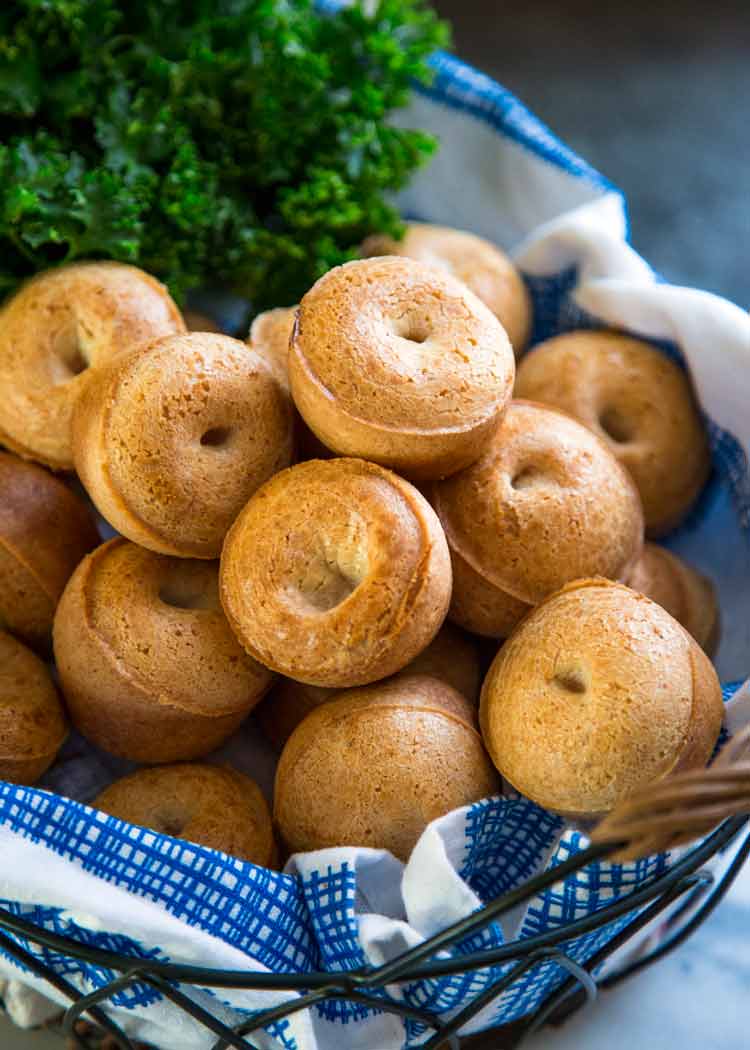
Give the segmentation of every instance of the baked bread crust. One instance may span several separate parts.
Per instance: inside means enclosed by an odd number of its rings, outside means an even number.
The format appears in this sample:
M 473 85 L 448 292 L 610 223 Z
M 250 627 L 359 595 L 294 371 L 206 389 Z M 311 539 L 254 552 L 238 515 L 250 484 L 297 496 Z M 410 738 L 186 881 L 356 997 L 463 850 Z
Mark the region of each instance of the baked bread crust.
M 39 466 L 0 450 L 0 624 L 35 648 L 44 649 L 50 644 L 55 609 L 69 577 L 84 555 L 100 542 L 93 517 L 87 505 L 63 482 Z
M 599 438 L 565 414 L 530 402 L 513 400 L 484 455 L 471 467 L 431 487 L 429 494 L 447 537 L 453 563 L 454 583 L 450 617 L 473 633 L 505 638 L 530 608 L 571 580 L 595 574 L 621 580 L 641 554 L 644 523 L 638 495 L 629 476 Z
M 296 316 L 297 306 L 285 308 L 276 308 L 260 313 L 254 318 L 249 331 L 247 342 L 255 350 L 267 359 L 274 369 L 279 382 L 289 391 L 289 374 L 288 361 L 289 347 Z
M 80 564 L 65 590 L 54 621 L 54 650 L 62 688 L 73 724 L 89 740 L 113 754 L 138 762 L 155 763 L 183 760 L 204 755 L 220 745 L 236 729 L 270 686 L 273 675 L 245 654 L 229 628 L 218 599 L 218 564 L 165 557 L 118 538 L 97 549 Z
M 359 456 L 390 467 L 416 480 L 443 478 L 477 459 L 504 411 L 511 394 L 515 360 L 506 333 L 491 311 L 467 288 L 443 271 L 406 258 L 387 256 L 351 262 L 330 270 L 302 297 L 288 354 L 292 394 L 302 417 L 324 445 L 341 455 Z
M 499 791 L 499 781 L 475 728 L 476 709 L 449 685 L 429 676 L 401 677 L 344 693 L 312 711 L 293 732 L 280 758 L 275 783 L 274 817 L 285 844 L 293 852 L 345 845 L 387 849 L 405 861 L 427 824 L 446 812 Z
M 642 498 L 647 534 L 657 538 L 676 526 L 691 508 L 709 476 L 711 466 L 707 437 L 687 374 L 660 351 L 645 342 L 620 334 L 606 331 L 576 331 L 553 338 L 535 348 L 519 366 L 514 396 L 535 400 L 567 412 L 603 439 L 633 478 Z
M 290 464 L 293 452 L 293 416 L 290 402 L 267 362 L 244 343 L 220 334 L 192 333 L 162 339 L 112 361 L 97 371 L 76 404 L 73 423 L 75 465 L 83 483 L 103 517 L 120 533 L 150 550 L 182 557 L 214 559 L 219 555 L 226 532 L 253 492 L 272 475 Z
M 194 763 L 185 763 L 140 770 L 113 783 L 94 800 L 93 806 L 117 818 L 220 851 L 264 867 L 274 867 L 276 854 L 269 808 L 257 784 L 250 778 L 230 768 Z
M 367 256 L 394 255 L 408 257 L 424 263 L 442 268 L 464 283 L 495 315 L 506 330 L 516 356 L 520 355 L 527 346 L 531 330 L 532 312 L 531 299 L 522 277 L 508 256 L 488 240 L 467 232 L 446 227 L 416 222 L 409 222 L 403 239 L 398 241 L 386 235 L 374 235 L 366 239 L 362 246 L 362 255 Z
M 721 687 L 710 660 L 686 630 L 656 603 L 620 584 L 604 580 L 578 580 L 549 597 L 532 611 L 498 653 L 484 682 L 480 704 L 480 721 L 484 742 L 499 772 L 521 793 L 545 808 L 576 818 L 594 817 L 606 812 L 636 789 L 679 770 L 703 767 L 711 756 L 722 724 L 723 710 Z
M 374 464 L 354 459 L 312 460 L 277 474 L 252 497 L 227 536 L 221 559 L 221 600 L 232 628 L 251 657 L 286 676 L 313 685 L 343 687 L 370 683 L 399 671 L 431 642 L 445 618 L 451 594 L 450 557 L 443 532 L 432 508 L 416 488 L 398 476 Z
M 476 706 L 481 684 L 481 675 L 477 647 L 464 632 L 445 622 L 432 642 L 401 671 L 398 676 L 425 674 L 445 682 Z M 309 685 L 282 677 L 258 708 L 255 715 L 264 733 L 276 750 L 280 752 L 294 729 L 314 708 L 339 696 L 342 690 Z
M 68 728 L 62 704 L 47 667 L 33 652 L 6 632 L 0 630 L 0 779 L 22 784 L 34 784 L 53 762 L 67 735 Z
M 166 335 L 185 331 L 184 319 L 162 283 L 136 267 L 116 262 L 85 262 L 66 265 L 41 273 L 28 282 L 0 309 L 0 443 L 23 457 L 35 460 L 57 470 L 72 470 L 73 462 L 71 419 L 76 399 L 99 367 L 122 352 Z
M 718 645 L 720 629 L 719 607 L 714 587 L 709 579 L 668 550 L 653 543 L 646 543 L 640 558 L 625 582 L 633 589 L 642 593 L 663 607 L 684 627 L 710 656 Z

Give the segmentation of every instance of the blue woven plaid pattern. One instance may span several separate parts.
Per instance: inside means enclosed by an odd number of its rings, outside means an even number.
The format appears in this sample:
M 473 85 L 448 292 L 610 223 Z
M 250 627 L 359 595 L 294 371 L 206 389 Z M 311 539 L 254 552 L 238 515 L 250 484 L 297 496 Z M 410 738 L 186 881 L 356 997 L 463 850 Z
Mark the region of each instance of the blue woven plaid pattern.
M 602 908 L 632 891 L 639 884 L 667 869 L 667 857 L 660 855 L 626 865 L 593 864 L 530 900 L 519 937 L 528 937 L 565 925 Z M 407 987 L 405 997 L 412 1003 L 449 1014 L 498 980 L 512 964 L 503 964 L 470 974 L 464 974 Z M 509 1023 L 535 1009 L 568 975 L 554 961 L 537 966 L 508 989 L 496 1004 L 493 1024 Z M 575 962 L 583 963 L 593 955 L 633 917 L 627 915 L 603 928 L 560 946 Z M 473 851 L 473 817 L 491 821 L 504 830 L 507 826 L 504 811 L 533 806 L 525 800 L 495 800 L 485 801 L 470 810 L 466 825 L 467 838 Z M 535 813 L 528 813 L 528 828 L 537 846 L 532 854 L 536 860 L 552 845 L 562 826 L 560 821 L 534 805 Z M 554 868 L 588 846 L 586 839 L 577 831 L 566 831 L 559 838 L 544 869 Z M 503 942 L 492 925 L 482 934 L 461 943 L 451 954 L 461 955 Z M 503 893 L 539 868 L 528 860 L 518 865 L 517 874 L 498 879 L 496 892 L 482 897 L 486 901 Z M 478 878 L 476 870 L 464 876 L 475 886 L 497 871 L 497 859 L 489 851 Z M 422 1033 L 422 1026 L 411 1024 L 408 1031 L 415 1044 Z M 518 845 L 522 845 L 523 833 L 519 825 L 514 836 Z M 500 837 L 504 848 L 508 841 Z
M 470 807 L 466 819 L 467 853 L 460 874 L 484 901 L 500 896 L 516 887 L 538 870 L 539 863 L 563 825 L 561 818 L 549 813 L 525 798 L 484 800 Z
M 716 425 L 710 420 L 706 421 L 714 464 L 718 472 L 727 479 L 735 499 L 741 524 L 744 529 L 750 529 L 750 471 L 746 455 L 734 436 Z
M 530 902 L 519 936 L 526 937 L 564 926 L 596 911 L 632 892 L 639 884 L 664 872 L 668 865 L 668 856 L 661 854 L 631 863 L 619 865 L 603 863 L 592 864 L 548 889 Z M 551 962 L 538 967 L 511 987 L 498 1002 L 496 1023 L 508 1023 L 535 1009 L 567 975 L 557 964 Z M 561 949 L 576 962 L 583 963 L 630 921 L 633 915 L 627 915 L 603 928 L 563 944 Z M 578 831 L 567 830 L 562 836 L 547 867 L 554 868 L 585 848 L 588 842 Z
M 165 957 L 158 949 L 145 949 L 133 938 L 120 935 L 89 931 L 74 921 L 63 917 L 60 909 L 32 905 L 24 906 L 17 902 L 0 899 L 0 907 L 31 922 L 38 927 L 59 935 L 71 937 L 82 943 L 115 952 L 125 953 L 139 958 L 164 961 Z M 57 972 L 88 992 L 108 984 L 118 976 L 114 971 L 70 957 L 63 956 L 20 935 L 13 935 L 13 939 L 38 960 L 54 968 Z M 113 996 L 111 1000 L 113 1005 L 128 1008 L 149 1005 L 159 1000 L 161 994 L 143 984 L 135 984 Z M 0 953 L 22 971 L 27 971 L 26 967 L 1 948 Z
M 600 909 L 628 894 L 645 879 L 654 877 L 667 869 L 667 856 L 660 855 L 627 865 L 594 864 L 547 890 L 530 902 L 519 936 L 527 937 L 560 927 Z M 448 1015 L 498 981 L 513 964 L 509 963 L 468 974 L 463 974 L 410 986 L 405 991 L 405 998 L 411 1003 Z M 568 973 L 553 961 L 536 966 L 511 986 L 495 1004 L 492 1020 L 486 1024 L 507 1024 L 531 1012 L 568 977 Z M 600 929 L 561 945 L 561 950 L 577 963 L 585 963 L 632 919 L 635 913 L 630 913 Z M 568 831 L 560 838 L 544 870 L 553 868 L 587 846 L 585 838 L 577 832 Z M 450 954 L 462 954 L 501 943 L 503 938 L 491 936 L 492 927 L 488 927 L 487 936 L 481 935 L 464 942 Z M 407 1026 L 407 1046 L 417 1046 L 424 1032 L 424 1026 L 410 1022 Z M 492 800 L 482 806 L 503 807 L 503 800 Z
M 321 968 L 333 971 L 353 970 L 365 966 L 368 962 L 361 947 L 355 910 L 356 894 L 356 874 L 345 861 L 338 870 L 329 865 L 324 872 L 313 872 L 309 879 L 304 880 L 304 888 L 311 921 L 321 952 Z M 370 1011 L 361 1004 L 343 1000 L 333 1000 L 317 1007 L 322 1016 L 345 1023 L 365 1016 Z
M 533 303 L 533 323 L 530 341 L 531 346 L 563 333 L 578 329 L 598 328 L 602 326 L 574 302 L 573 293 L 578 282 L 578 271 L 576 267 L 572 267 L 557 275 L 540 277 L 531 275 L 524 275 Z
M 170 914 L 229 943 L 271 969 L 301 971 L 318 968 L 318 947 L 309 929 L 305 904 L 299 883 L 295 879 L 213 851 L 134 826 L 46 792 L 0 783 L 0 823 L 64 856 L 100 878 L 161 904 Z

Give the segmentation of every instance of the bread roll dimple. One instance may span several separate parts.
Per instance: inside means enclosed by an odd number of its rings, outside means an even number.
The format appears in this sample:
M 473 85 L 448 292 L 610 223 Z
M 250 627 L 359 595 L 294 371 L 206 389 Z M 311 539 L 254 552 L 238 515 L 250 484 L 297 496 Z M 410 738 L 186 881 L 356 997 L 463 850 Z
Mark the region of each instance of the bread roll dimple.
M 267 362 L 245 344 L 230 337 L 208 333 L 193 333 L 163 339 L 113 361 L 98 371 L 77 402 L 73 426 L 76 469 L 92 499 L 111 526 L 135 542 L 157 552 L 179 556 L 212 559 L 218 557 L 226 531 L 249 497 L 264 481 L 291 462 L 293 447 L 293 418 L 290 402 Z
M 434 638 L 446 614 L 451 592 L 450 560 L 444 534 L 430 505 L 414 487 L 396 475 L 364 460 L 307 461 L 275 476 L 252 497 L 228 534 L 221 557 L 221 596 L 230 624 L 247 651 L 258 661 L 288 677 L 314 685 L 341 687 L 376 681 L 403 668 Z
M 514 380 L 514 358 L 506 333 L 491 311 L 465 286 L 440 270 L 403 257 L 382 257 L 356 261 L 334 268 L 316 282 L 300 303 L 289 351 L 291 392 L 302 417 L 324 445 L 341 455 L 358 456 L 393 468 L 416 480 L 445 477 L 477 459 L 507 405 Z
M 133 266 L 107 261 L 74 263 L 43 272 L 25 284 L 0 310 L 0 444 L 23 456 L 58 470 L 72 470 L 73 462 L 71 421 L 75 401 L 100 366 L 123 352 L 160 337 L 185 331 L 184 319 L 163 285 L 151 276 Z
M 257 784 L 250 778 L 230 768 L 193 763 L 185 763 L 140 770 L 113 783 L 94 800 L 93 806 L 119 819 L 220 851 L 265 867 L 273 866 L 276 853 L 269 808 Z
M 485 744 L 500 774 L 522 793 L 545 808 L 574 817 L 591 817 L 607 812 L 630 793 L 675 771 L 705 766 L 716 744 L 723 716 L 721 688 L 710 661 L 689 634 L 660 606 L 622 585 L 603 580 L 578 580 L 551 596 L 530 613 L 498 653 L 484 682 L 480 707 L 480 723 Z
M 608 331 L 574 331 L 545 341 L 524 358 L 516 378 L 515 397 L 532 399 L 567 412 L 607 442 L 614 455 L 633 477 L 643 503 L 647 535 L 660 536 L 678 524 L 696 500 L 710 473 L 710 456 L 707 437 L 687 374 L 661 351 L 640 340 Z
M 474 708 L 450 686 L 429 676 L 402 676 L 364 688 L 348 691 L 312 711 L 294 731 L 282 753 L 276 775 L 274 817 L 287 847 L 294 852 L 346 845 L 386 849 L 405 861 L 427 824 L 451 810 L 497 792 L 500 784 L 474 727 Z
M 513 400 L 484 455 L 473 466 L 431 487 L 431 498 L 450 546 L 455 578 L 450 617 L 471 632 L 505 638 L 522 616 L 549 594 L 573 579 L 595 574 L 618 580 L 629 572 L 642 550 L 643 522 L 639 498 L 631 480 L 601 440 L 571 418 L 544 406 Z
M 402 240 L 376 234 L 367 238 L 362 247 L 362 254 L 366 256 L 391 255 L 405 256 L 444 269 L 461 281 L 493 312 L 506 330 L 516 356 L 520 355 L 527 345 L 530 333 L 532 313 L 531 300 L 521 275 L 506 254 L 493 244 L 485 239 L 464 231 L 418 222 L 409 222 Z

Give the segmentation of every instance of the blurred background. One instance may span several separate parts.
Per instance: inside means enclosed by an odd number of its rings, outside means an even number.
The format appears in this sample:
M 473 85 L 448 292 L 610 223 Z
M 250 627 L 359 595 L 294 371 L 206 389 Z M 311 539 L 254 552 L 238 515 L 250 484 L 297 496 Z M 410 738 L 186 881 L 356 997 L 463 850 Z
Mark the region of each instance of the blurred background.
M 586 0 L 434 0 L 439 11 L 454 24 L 454 52 L 507 86 L 564 141 L 625 192 L 629 203 L 633 246 L 669 281 L 692 285 L 722 294 L 746 308 L 750 307 L 750 122 L 750 1 L 720 0 L 710 4 L 686 0 L 654 0 L 650 3 Z

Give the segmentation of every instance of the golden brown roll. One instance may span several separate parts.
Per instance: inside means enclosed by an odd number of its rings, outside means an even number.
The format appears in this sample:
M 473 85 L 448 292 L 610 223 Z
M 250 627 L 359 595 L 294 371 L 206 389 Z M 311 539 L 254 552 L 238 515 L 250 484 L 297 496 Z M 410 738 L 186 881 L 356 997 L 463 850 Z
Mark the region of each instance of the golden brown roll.
M 504 327 L 517 356 L 526 348 L 530 334 L 532 310 L 530 297 L 521 275 L 506 254 L 489 241 L 470 233 L 450 228 L 417 222 L 407 224 L 405 236 L 399 241 L 385 235 L 375 235 L 366 239 L 362 247 L 363 256 L 395 255 L 408 257 L 446 270 L 462 282 L 489 307 Z
M 216 320 L 212 317 L 200 311 L 189 309 L 183 310 L 183 317 L 188 331 L 193 332 L 202 332 L 221 333 L 223 330 Z
M 53 762 L 67 735 L 67 724 L 61 703 L 47 667 L 35 654 L 10 635 L 0 629 L 0 780 L 23 784 L 34 784 Z
M 293 417 L 289 399 L 265 361 L 245 344 L 230 337 L 208 333 L 193 333 L 168 337 L 112 361 L 97 371 L 77 402 L 73 424 L 75 464 L 81 480 L 104 518 L 119 532 L 150 550 L 182 557 L 217 558 L 227 530 L 249 497 L 264 481 L 291 462 L 293 447 Z
M 287 847 L 294 852 L 337 846 L 357 846 L 386 849 L 405 861 L 426 825 L 449 811 L 499 791 L 499 781 L 473 725 L 474 709 L 462 696 L 445 683 L 428 676 L 407 676 L 346 692 L 311 712 L 292 734 L 280 758 L 275 783 L 274 818 Z
M 542 402 L 569 413 L 600 436 L 633 477 L 643 502 L 647 533 L 653 537 L 667 532 L 683 518 L 704 486 L 710 471 L 710 457 L 705 429 L 686 373 L 657 349 L 644 342 L 612 332 L 576 331 L 552 339 L 535 348 L 519 367 L 514 396 Z
M 631 588 L 644 594 L 668 611 L 710 655 L 718 643 L 719 625 L 719 610 L 715 590 L 710 580 L 668 550 L 653 543 L 646 543 L 641 556 L 626 581 Z
M 42 273 L 27 283 L 0 309 L 0 443 L 27 459 L 33 459 L 55 469 L 70 470 L 73 466 L 71 420 L 74 403 L 96 369 L 119 353 L 159 337 L 186 330 L 180 313 L 163 284 L 139 269 L 117 262 L 88 262 L 67 265 Z
M 218 564 L 161 556 L 118 538 L 97 549 L 78 566 L 59 603 L 54 626 L 54 648 L 61 684 L 73 724 L 88 740 L 112 753 L 136 762 L 157 763 L 200 757 L 217 747 L 236 729 L 271 684 L 271 674 L 245 654 L 231 632 L 218 600 Z
M 251 326 L 247 342 L 273 366 L 278 380 L 287 392 L 290 388 L 288 362 L 289 345 L 297 310 L 297 306 L 288 308 L 276 308 L 257 315 Z M 295 441 L 298 461 L 317 458 L 331 458 L 332 452 L 315 436 L 295 408 Z
M 630 571 L 642 549 L 643 521 L 639 498 L 630 478 L 600 439 L 566 415 L 529 402 L 513 401 L 487 451 L 476 464 L 431 488 L 433 504 L 447 536 L 453 564 L 454 584 L 450 616 L 455 622 L 477 634 L 505 638 L 524 615 L 547 595 L 574 579 L 592 574 L 620 580 Z
M 397 676 L 428 675 L 447 683 L 473 704 L 477 704 L 481 680 L 479 658 L 476 646 L 464 632 L 446 622 L 426 649 L 407 665 Z M 309 685 L 283 677 L 258 707 L 255 715 L 264 733 L 276 750 L 281 751 L 293 730 L 314 708 L 340 695 L 341 690 Z
M 446 615 L 451 591 L 450 560 L 445 538 L 432 508 L 412 484 L 374 464 L 350 458 L 302 463 L 275 476 L 260 489 L 245 507 L 227 536 L 221 559 L 221 599 L 230 624 L 247 651 L 257 660 L 291 678 L 314 685 L 337 687 L 366 684 L 400 670 L 431 642 Z
M 484 448 L 508 402 L 514 379 L 514 358 L 506 333 L 491 311 L 462 284 L 440 270 L 406 258 L 382 257 L 351 262 L 327 272 L 302 299 L 290 345 L 289 368 L 293 399 L 306 422 L 324 445 L 341 455 L 358 456 L 389 466 L 417 480 L 445 477 L 474 461 Z
M 94 521 L 87 506 L 62 482 L 37 465 L 0 451 L 0 625 L 36 647 L 45 647 L 50 642 L 54 612 L 65 585 L 77 564 L 99 541 Z
M 220 851 L 261 866 L 270 866 L 274 860 L 275 848 L 269 808 L 258 786 L 252 779 L 230 768 L 201 764 L 175 764 L 140 770 L 113 783 L 94 800 L 92 806 L 122 820 Z
M 289 391 L 289 379 L 288 360 L 289 346 L 296 315 L 297 306 L 287 308 L 278 308 L 266 311 L 257 315 L 252 322 L 248 337 L 249 345 L 268 360 L 275 370 L 278 380 Z
M 703 766 L 710 757 L 720 730 L 723 714 L 721 687 L 709 659 L 689 634 L 660 606 L 622 585 L 602 580 L 578 580 L 547 599 L 526 618 L 497 655 L 483 684 L 480 711 L 483 740 L 498 770 L 519 792 L 548 809 L 576 817 L 596 816 L 608 811 L 635 790 L 670 773 Z

